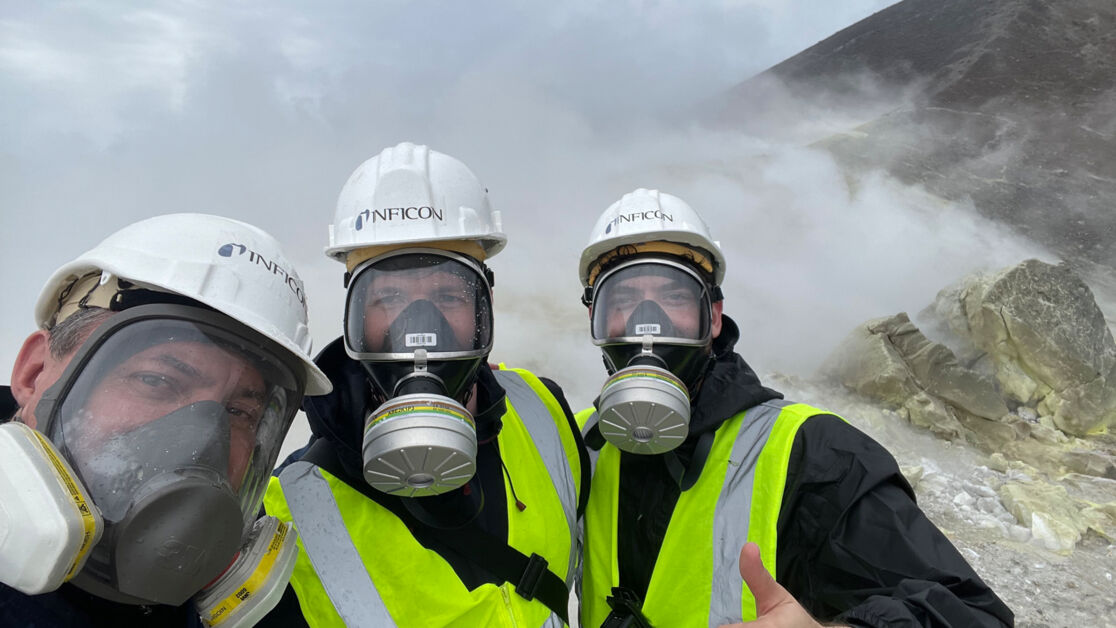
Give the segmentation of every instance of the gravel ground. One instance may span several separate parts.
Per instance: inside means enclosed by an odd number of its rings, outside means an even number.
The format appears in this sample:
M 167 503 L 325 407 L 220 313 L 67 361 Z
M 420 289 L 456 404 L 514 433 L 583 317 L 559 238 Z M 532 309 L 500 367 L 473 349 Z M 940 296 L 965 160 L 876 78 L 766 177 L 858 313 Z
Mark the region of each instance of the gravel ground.
M 776 374 L 764 379 L 792 399 L 833 410 L 886 446 L 894 455 L 915 487 L 920 506 L 1015 613 L 1016 625 L 1022 628 L 1068 627 L 1081 628 L 1116 628 L 1116 545 L 1098 535 L 1088 534 L 1068 556 L 1048 551 L 1004 507 L 995 490 L 1012 475 L 990 469 L 988 456 L 969 447 L 945 442 L 905 422 L 899 415 L 839 389 Z

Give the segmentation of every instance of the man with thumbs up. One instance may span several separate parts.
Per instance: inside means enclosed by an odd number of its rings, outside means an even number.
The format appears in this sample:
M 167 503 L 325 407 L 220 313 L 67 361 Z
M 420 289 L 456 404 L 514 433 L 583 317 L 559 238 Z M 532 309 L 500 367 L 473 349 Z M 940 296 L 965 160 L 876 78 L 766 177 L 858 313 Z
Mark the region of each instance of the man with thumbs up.
M 786 589 L 779 585 L 766 569 L 760 557 L 760 547 L 754 543 L 747 543 L 742 550 L 739 559 L 740 574 L 745 584 L 754 595 L 757 619 L 754 621 L 721 626 L 720 628 L 741 628 L 748 626 L 755 628 L 771 627 L 808 628 L 820 626 Z
M 1000 626 L 1012 624 L 1012 614 L 915 504 L 913 492 L 888 451 L 837 416 L 805 404 L 786 401 L 780 393 L 765 387 L 734 347 L 742 332 L 723 311 L 724 254 L 701 217 L 679 197 L 641 188 L 619 199 L 598 220 L 579 264 L 593 340 L 601 348 L 609 375 L 594 406 L 578 415 L 589 447 L 599 450 L 586 513 L 583 626 L 608 628 L 741 625 L 760 626 L 818 626 L 817 620 L 851 626 Z

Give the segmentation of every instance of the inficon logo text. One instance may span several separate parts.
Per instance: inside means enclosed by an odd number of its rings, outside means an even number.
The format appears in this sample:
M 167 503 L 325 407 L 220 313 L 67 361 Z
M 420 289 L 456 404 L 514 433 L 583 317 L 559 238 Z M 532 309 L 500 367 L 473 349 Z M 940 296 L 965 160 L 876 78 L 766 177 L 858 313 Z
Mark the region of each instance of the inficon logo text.
M 358 213 L 355 224 L 355 230 L 362 230 L 366 224 L 391 221 L 426 220 L 435 219 L 444 220 L 444 211 L 430 206 L 413 206 L 411 207 L 394 207 L 371 210 L 366 209 Z
M 673 222 L 672 216 L 658 209 L 655 210 L 630 212 L 626 214 L 621 214 L 608 223 L 605 230 L 606 235 L 611 232 L 614 226 L 625 223 L 655 219 L 662 220 L 668 222 Z
M 284 282 L 295 295 L 305 309 L 306 304 L 303 286 L 299 278 L 293 275 L 283 268 L 276 262 L 270 261 L 241 243 L 228 243 L 218 248 L 218 254 L 223 257 L 246 256 L 248 261 L 262 267 L 273 274 L 281 276 Z

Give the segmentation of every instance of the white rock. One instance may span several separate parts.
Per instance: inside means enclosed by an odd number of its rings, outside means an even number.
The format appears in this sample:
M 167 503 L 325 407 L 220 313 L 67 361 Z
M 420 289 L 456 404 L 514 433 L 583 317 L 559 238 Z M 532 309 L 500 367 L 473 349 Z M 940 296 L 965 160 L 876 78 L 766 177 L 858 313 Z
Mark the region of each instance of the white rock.
M 953 499 L 953 503 L 963 508 L 971 507 L 975 503 L 975 498 L 967 492 L 964 491 L 957 494 Z
M 1033 512 L 1031 519 L 1031 532 L 1035 541 L 1045 548 L 1052 551 L 1067 553 L 1073 550 L 1081 536 L 1076 531 L 1051 518 L 1045 513 Z
M 1018 525 L 1010 525 L 1007 529 L 1007 535 L 1011 540 L 1019 542 L 1027 542 L 1031 537 L 1031 531 L 1026 527 Z
M 995 490 L 988 486 L 970 483 L 971 482 L 965 482 L 963 486 L 967 492 L 979 497 L 990 497 L 994 498 L 998 495 Z
M 991 514 L 1003 510 L 998 499 L 993 496 L 987 496 L 985 497 L 980 497 L 977 501 L 977 507 L 980 511 Z
M 977 526 L 982 529 L 997 530 L 1003 536 L 1007 536 L 1007 526 L 1002 522 L 995 519 L 985 518 L 977 521 Z

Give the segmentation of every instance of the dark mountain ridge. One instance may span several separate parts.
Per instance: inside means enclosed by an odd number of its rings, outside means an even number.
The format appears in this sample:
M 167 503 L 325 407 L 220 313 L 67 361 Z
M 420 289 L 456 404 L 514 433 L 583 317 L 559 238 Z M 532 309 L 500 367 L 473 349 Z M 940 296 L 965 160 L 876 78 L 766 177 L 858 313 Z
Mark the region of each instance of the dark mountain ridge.
M 1116 267 L 1116 3 L 1111 0 L 904 0 L 843 30 L 732 89 L 716 106 L 713 118 L 718 125 L 749 123 L 771 113 L 773 101 L 768 86 L 775 78 L 793 101 L 854 108 L 883 94 L 903 95 L 902 102 L 847 134 L 818 141 L 852 171 L 881 168 L 908 183 L 920 183 L 936 194 L 955 200 L 971 198 L 979 212 L 1003 222 L 1066 257 Z

